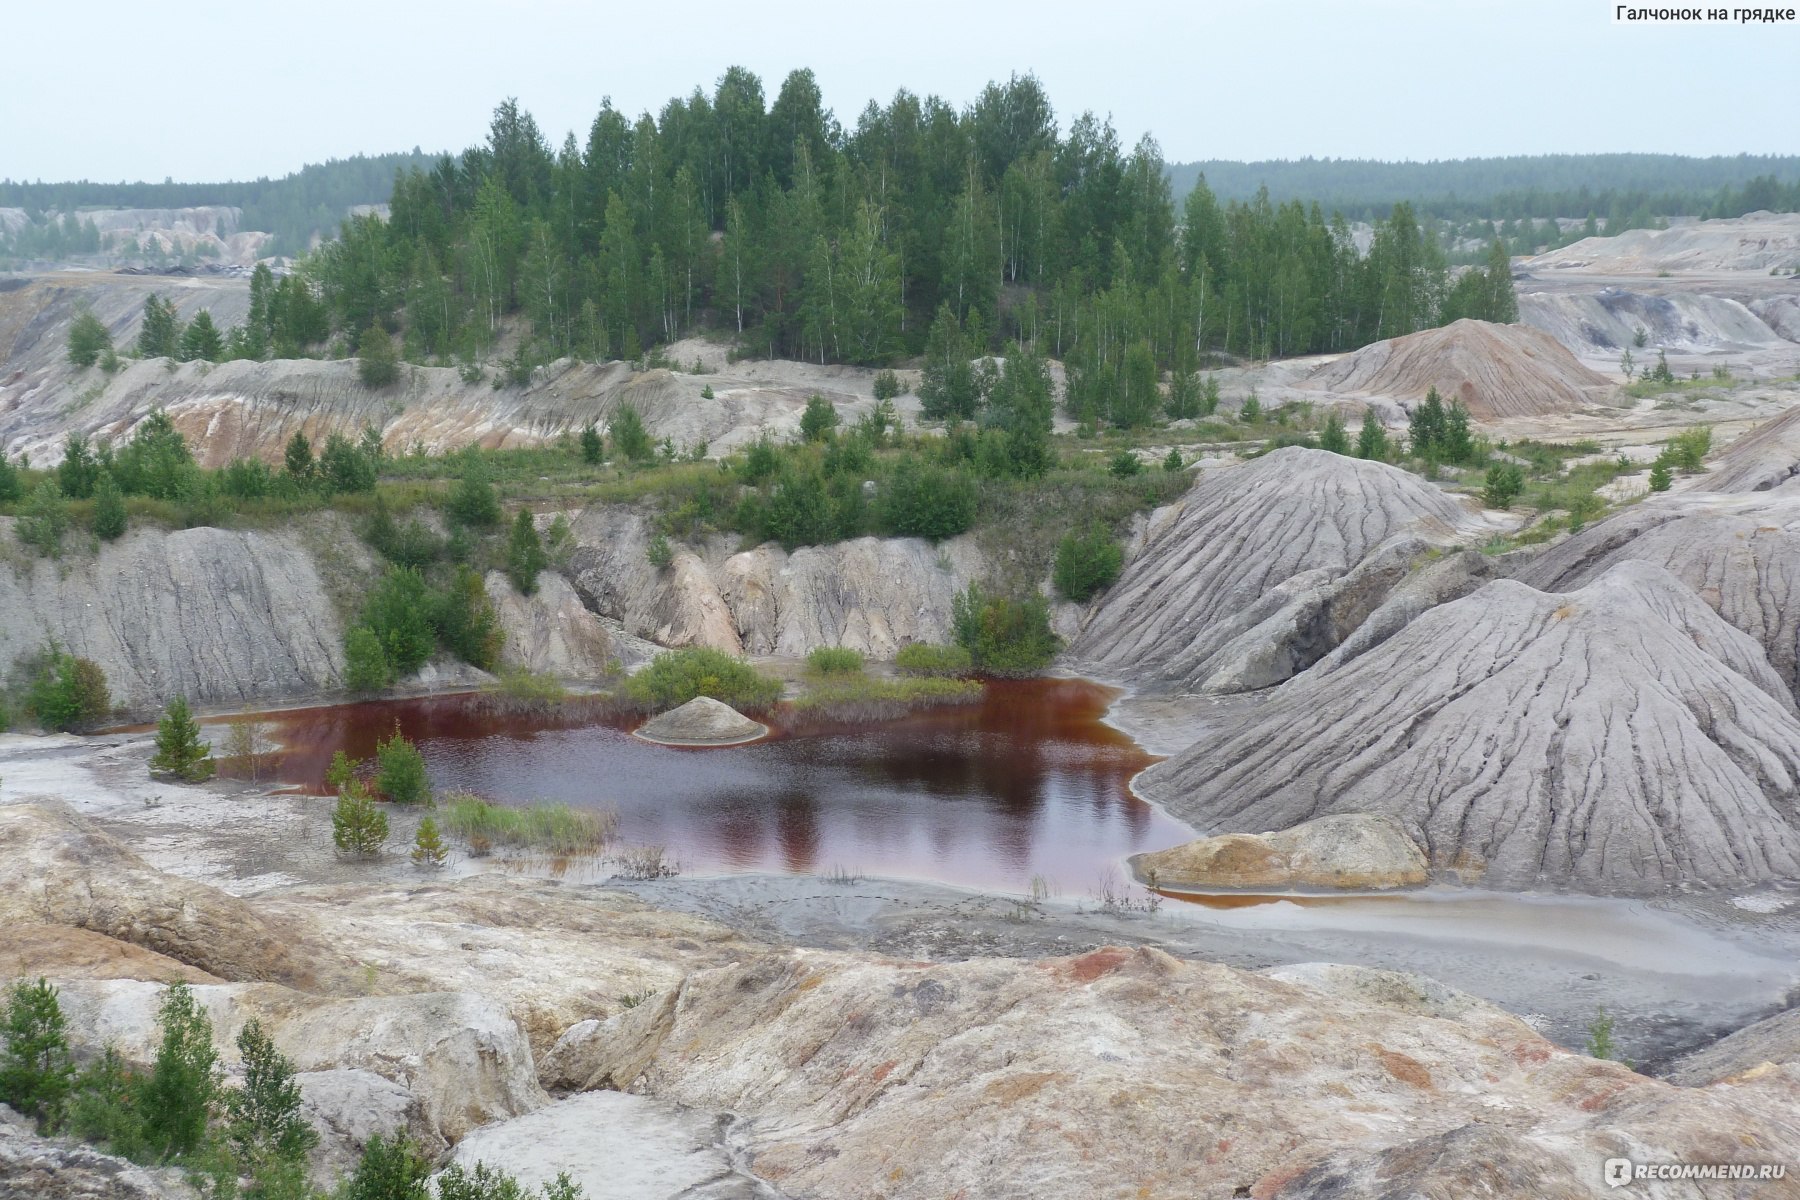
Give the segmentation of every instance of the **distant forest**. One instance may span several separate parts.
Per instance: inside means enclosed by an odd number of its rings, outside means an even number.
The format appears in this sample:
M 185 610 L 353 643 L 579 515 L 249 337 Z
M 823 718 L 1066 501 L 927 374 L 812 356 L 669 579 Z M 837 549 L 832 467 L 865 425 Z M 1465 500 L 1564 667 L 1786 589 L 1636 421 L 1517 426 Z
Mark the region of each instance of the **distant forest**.
M 1169 172 L 1175 195 L 1183 196 L 1203 173 L 1211 190 L 1222 200 L 1249 200 L 1265 185 L 1275 203 L 1297 198 L 1360 220 L 1383 220 L 1395 203 L 1410 203 L 1421 214 L 1453 221 L 1582 218 L 1592 214 L 1612 232 L 1651 225 L 1672 216 L 1733 217 L 1759 210 L 1800 211 L 1800 156 L 1723 156 L 1703 158 L 1655 154 L 1563 154 L 1420 162 L 1392 162 L 1315 158 L 1245 162 L 1218 160 L 1170 165 Z
M 220 183 L 105 183 L 82 181 L 57 183 L 0 181 L 0 207 L 23 208 L 36 223 L 48 214 L 91 208 L 180 208 L 219 205 L 243 209 L 242 229 L 268 231 L 277 238 L 271 254 L 297 255 L 305 252 L 315 234 L 332 235 L 351 206 L 386 202 L 397 173 L 431 165 L 437 158 L 415 148 L 412 152 L 357 156 L 308 165 L 282 178 Z

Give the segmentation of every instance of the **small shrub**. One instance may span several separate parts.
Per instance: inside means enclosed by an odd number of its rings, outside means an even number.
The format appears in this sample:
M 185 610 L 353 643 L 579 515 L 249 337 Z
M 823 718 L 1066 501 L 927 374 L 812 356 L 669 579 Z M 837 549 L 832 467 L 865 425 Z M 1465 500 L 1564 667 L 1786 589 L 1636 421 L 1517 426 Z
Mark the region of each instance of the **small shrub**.
M 858 672 L 854 674 L 815 675 L 807 691 L 794 702 L 795 713 L 815 715 L 838 722 L 891 720 L 921 708 L 980 702 L 985 690 L 979 681 L 937 677 L 878 678 Z
M 124 495 L 110 472 L 103 472 L 96 485 L 91 527 L 93 534 L 102 541 L 116 540 L 126 532 L 128 519 Z
M 1181 471 L 1185 466 L 1179 448 L 1172 448 L 1162 463 L 1164 470 L 1172 473 Z
M 46 479 L 31 494 L 15 522 L 15 532 L 20 542 L 45 557 L 59 557 L 69 524 L 67 505 L 56 482 Z
M 163 1161 L 190 1156 L 201 1148 L 212 1112 L 221 1090 L 221 1072 L 210 1019 L 187 985 L 179 982 L 167 986 L 157 1015 L 161 1037 L 149 1077 L 142 1082 L 141 1103 L 144 1142 L 151 1153 Z
M 961 676 L 972 672 L 974 663 L 970 652 L 961 645 L 947 645 L 924 643 L 912 643 L 900 649 L 895 659 L 895 667 L 905 674 L 933 676 Z
M 673 550 L 669 541 L 665 535 L 658 533 L 650 539 L 646 549 L 646 557 L 649 564 L 658 570 L 666 570 L 673 562 Z
M 389 820 L 375 805 L 372 799 L 357 781 L 353 780 L 342 788 L 332 816 L 333 842 L 340 857 L 355 859 L 371 859 L 379 856 L 389 835 Z
M 874 398 L 879 402 L 892 400 L 901 394 L 901 385 L 897 375 L 892 369 L 883 369 L 875 375 L 872 386 Z
M 358 625 L 348 631 L 345 638 L 345 653 L 346 659 L 345 686 L 355 692 L 372 692 L 385 688 L 390 683 L 390 672 L 381 640 L 368 625 Z
M 1122 567 L 1123 551 L 1118 542 L 1102 527 L 1095 525 L 1082 534 L 1070 533 L 1062 538 L 1057 549 L 1053 573 L 1053 583 L 1059 593 L 1067 599 L 1081 604 L 1116 580 Z
M 1673 481 L 1673 470 L 1670 464 L 1660 458 L 1652 465 L 1649 475 L 1649 487 L 1652 492 L 1667 492 L 1671 486 Z
M 703 694 L 741 709 L 766 709 L 778 700 L 782 690 L 781 681 L 762 675 L 746 662 L 709 647 L 690 647 L 663 653 L 626 682 L 626 696 L 639 706 L 661 710 L 676 707 Z
M 678 864 L 668 857 L 662 845 L 640 845 L 622 848 L 612 859 L 617 875 L 628 880 L 645 881 L 675 877 L 680 873 Z
M 1133 451 L 1126 449 L 1122 449 L 1109 461 L 1109 472 L 1116 478 L 1129 478 L 1138 475 L 1142 469 L 1142 463 Z
M 391 737 L 377 744 L 376 789 L 391 802 L 406 804 L 431 802 L 431 789 L 423 755 L 413 743 L 402 734 L 396 725 Z
M 600 434 L 595 426 L 591 423 L 582 429 L 580 437 L 580 450 L 583 461 L 589 465 L 599 465 L 604 459 L 604 445 Z
M 69 655 L 53 644 L 38 656 L 26 697 L 26 705 L 33 716 L 44 729 L 67 732 L 89 725 L 105 716 L 111 709 L 110 696 L 103 670 L 89 659 Z
M 301 1093 L 293 1061 L 279 1052 L 259 1020 L 251 1017 L 235 1039 L 244 1077 L 243 1087 L 225 1093 L 223 1108 L 225 1138 L 233 1152 L 237 1171 L 252 1178 L 251 1196 L 272 1200 L 273 1196 L 304 1194 L 300 1189 L 281 1190 L 279 1184 L 290 1180 L 303 1184 L 307 1155 L 320 1139 L 303 1114 Z
M 1246 423 L 1253 423 L 1261 419 L 1262 413 L 1262 408 L 1254 387 L 1242 403 L 1238 415 L 1240 420 Z
M 210 744 L 201 742 L 198 722 L 192 716 L 185 696 L 177 696 L 169 704 L 158 724 L 156 749 L 148 764 L 152 773 L 165 775 L 191 783 L 203 782 L 214 775 L 217 764 L 210 752 Z
M 815 393 L 808 400 L 801 417 L 800 428 L 803 438 L 809 442 L 826 440 L 839 424 L 839 417 L 834 406 L 820 394 Z
M 864 656 L 856 650 L 842 647 L 818 646 L 807 654 L 807 670 L 816 675 L 860 674 L 864 667 Z
M 702 399 L 714 399 L 715 395 L 710 383 L 702 387 L 700 395 Z
M 1048 609 L 1043 597 L 1034 592 L 1023 599 L 985 596 L 979 586 L 973 583 L 953 600 L 952 622 L 959 644 L 969 651 L 977 668 L 994 675 L 1021 676 L 1033 674 L 1049 664 L 1061 647 L 1060 639 L 1049 628 Z
M 509 539 L 507 557 L 508 573 L 515 587 L 521 595 L 532 596 L 537 589 L 538 574 L 547 566 L 547 557 L 530 511 L 522 508 L 515 519 Z
M 392 338 L 377 324 L 372 324 L 360 334 L 357 345 L 359 379 L 366 387 L 379 388 L 393 384 L 399 378 L 399 360 Z
M 0 1012 L 0 1038 L 5 1044 L 0 1053 L 0 1102 L 37 1122 L 40 1131 L 47 1132 L 61 1125 L 65 1107 L 73 1087 L 75 1072 L 66 1034 L 66 1024 L 56 989 L 41 977 L 34 983 L 18 979 L 6 991 L 4 1008 Z
M 483 686 L 483 704 L 488 710 L 512 714 L 548 713 L 568 699 L 568 692 L 559 681 L 550 675 L 535 673 L 523 667 L 502 668 L 495 680 Z
M 1483 492 L 1483 502 L 1486 507 L 1497 509 L 1507 509 L 1522 493 L 1525 481 L 1523 470 L 1515 463 L 1498 463 L 1488 468 L 1485 476 Z
M 1589 1057 L 1615 1061 L 1618 1057 L 1618 1049 L 1613 1038 L 1614 1021 L 1612 1017 L 1602 1005 L 1597 1008 L 1595 1017 L 1588 1027 L 1587 1053 Z
M 443 866 L 447 859 L 448 850 L 441 838 L 436 822 L 432 817 L 426 816 L 418 825 L 410 858 L 415 865 L 435 868 Z
M 1711 448 L 1712 432 L 1710 427 L 1698 426 L 1681 432 L 1667 444 L 1662 455 L 1676 468 L 1687 474 L 1704 470 L 1704 458 Z
M 608 432 L 614 453 L 618 458 L 635 463 L 649 460 L 654 455 L 654 445 L 643 423 L 641 415 L 633 405 L 627 403 L 620 406 L 609 423 Z

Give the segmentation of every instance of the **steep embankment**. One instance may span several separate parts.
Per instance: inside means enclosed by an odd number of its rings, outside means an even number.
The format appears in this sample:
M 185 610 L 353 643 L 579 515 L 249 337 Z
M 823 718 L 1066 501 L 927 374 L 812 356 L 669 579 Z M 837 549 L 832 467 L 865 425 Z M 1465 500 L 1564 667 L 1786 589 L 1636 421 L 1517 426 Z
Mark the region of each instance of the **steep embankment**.
M 1525 563 L 1516 578 L 1542 591 L 1559 592 L 1585 587 L 1623 561 L 1645 561 L 1667 569 L 1734 626 L 1758 641 L 1786 685 L 1800 696 L 1800 494 L 1786 488 L 1749 494 L 1677 493 L 1654 498 L 1586 528 Z
M 1759 425 L 1733 442 L 1710 462 L 1707 473 L 1677 481 L 1681 489 L 1725 493 L 1763 492 L 1777 488 L 1800 472 L 1800 407 L 1795 407 Z
M 866 538 L 787 552 L 772 543 L 732 554 L 723 538 L 698 547 L 676 546 L 670 566 L 659 568 L 650 562 L 651 522 L 644 512 L 620 506 L 596 506 L 581 513 L 572 524 L 577 547 L 569 561 L 575 586 L 594 613 L 620 621 L 627 632 L 668 646 L 704 645 L 734 653 L 800 656 L 819 645 L 844 645 L 876 658 L 890 658 L 909 641 L 949 641 L 953 595 L 982 574 L 983 560 L 971 536 L 935 546 L 921 539 Z
M 1530 292 L 1519 297 L 1520 319 L 1583 356 L 1613 362 L 1628 348 L 1648 366 L 1653 365 L 1658 349 L 1685 354 L 1725 354 L 1784 347 L 1789 340 L 1742 301 L 1721 296 L 1681 291 L 1658 294 L 1608 287 L 1595 292 Z M 1765 301 L 1761 307 L 1779 319 L 1781 306 Z
M 1614 236 L 1587 238 L 1527 260 L 1529 270 L 1577 270 L 1598 274 L 1654 274 L 1660 271 L 1766 271 L 1774 267 L 1800 267 L 1800 214 L 1774 214 L 1760 211 L 1740 218 L 1680 223 L 1664 230 L 1630 230 Z
M 1581 365 L 1564 345 L 1537 329 L 1465 319 L 1446 326 L 1375 343 L 1319 367 L 1299 386 L 1343 395 L 1393 398 L 1410 403 L 1421 400 L 1434 387 L 1447 401 L 1460 401 L 1476 421 L 1569 412 L 1610 401 L 1614 390 L 1610 381 Z
M 1394 467 L 1292 446 L 1236 467 L 1205 471 L 1183 499 L 1153 515 L 1144 543 L 1070 648 L 1073 657 L 1106 675 L 1194 690 L 1236 691 L 1271 686 L 1308 667 L 1348 635 L 1406 574 L 1420 553 L 1470 536 L 1479 523 L 1458 501 L 1417 477 Z
M 1800 870 L 1800 729 L 1792 695 L 1753 639 L 1728 625 L 1676 578 L 1647 563 L 1626 561 L 1579 590 L 1547 594 L 1506 579 L 1427 612 L 1381 643 L 1327 659 L 1215 736 L 1145 773 L 1140 787 L 1206 832 L 1261 832 L 1331 813 L 1369 812 L 1393 815 L 1424 845 L 1434 868 L 1513 888 L 1567 883 L 1594 891 L 1638 893 L 1688 886 L 1734 886 L 1794 877 Z

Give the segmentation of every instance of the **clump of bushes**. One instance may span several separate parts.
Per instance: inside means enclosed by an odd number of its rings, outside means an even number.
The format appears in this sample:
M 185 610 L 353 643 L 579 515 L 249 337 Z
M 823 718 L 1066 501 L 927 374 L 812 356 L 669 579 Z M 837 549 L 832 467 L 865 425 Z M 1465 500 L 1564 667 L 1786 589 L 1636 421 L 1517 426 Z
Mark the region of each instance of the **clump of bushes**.
M 1490 466 L 1486 472 L 1483 491 L 1483 503 L 1487 508 L 1508 509 L 1523 491 L 1525 482 L 1524 472 L 1517 464 L 1501 462 Z
M 821 676 L 859 674 L 863 672 L 864 662 L 862 654 L 852 648 L 820 646 L 809 652 L 807 656 L 807 669 L 810 674 Z
M 21 668 L 28 681 L 24 703 L 30 715 L 46 730 L 67 732 L 89 727 L 109 714 L 112 706 L 104 670 L 91 660 L 69 654 L 53 642 Z
M 444 827 L 472 844 L 512 846 L 561 854 L 596 853 L 603 849 L 616 831 L 617 818 L 615 813 L 574 808 L 561 802 L 538 802 L 518 807 L 497 805 L 471 793 L 461 792 L 446 796 Z
M 1061 639 L 1049 628 L 1048 607 L 1043 597 L 1034 592 L 1022 599 L 985 595 L 978 584 L 973 583 L 953 599 L 952 622 L 957 642 L 969 652 L 976 668 L 991 675 L 1022 676 L 1034 674 L 1050 663 L 1061 648 Z
M 859 672 L 852 674 L 817 675 L 804 694 L 793 703 L 796 713 L 837 721 L 873 721 L 893 719 L 920 708 L 979 702 L 983 694 L 983 686 L 979 681 L 933 676 L 908 676 L 897 678 L 877 678 Z
M 674 708 L 699 696 L 708 696 L 740 709 L 767 709 L 780 698 L 782 682 L 762 674 L 746 662 L 717 650 L 703 647 L 690 647 L 659 654 L 653 661 L 625 682 L 625 697 L 641 708 L 659 710 Z
M 1108 531 L 1097 525 L 1091 525 L 1084 533 L 1067 533 L 1058 545 L 1053 572 L 1053 582 L 1059 594 L 1076 603 L 1084 602 L 1116 580 L 1122 567 L 1123 550 Z
M 895 667 L 904 674 L 926 676 L 953 677 L 969 674 L 974 668 L 973 656 L 963 646 L 926 643 L 912 643 L 900 649 L 895 659 Z

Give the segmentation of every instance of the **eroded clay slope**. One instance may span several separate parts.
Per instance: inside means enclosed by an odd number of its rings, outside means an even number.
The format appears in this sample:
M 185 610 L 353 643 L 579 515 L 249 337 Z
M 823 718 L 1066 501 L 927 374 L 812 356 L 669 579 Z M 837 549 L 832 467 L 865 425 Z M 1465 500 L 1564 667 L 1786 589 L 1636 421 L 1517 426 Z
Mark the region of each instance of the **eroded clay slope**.
M 1506 579 L 1434 609 L 1358 657 L 1331 656 L 1222 732 L 1147 772 L 1138 787 L 1207 833 L 1282 829 L 1328 813 L 1369 812 L 1393 815 L 1425 847 L 1433 867 L 1507 887 L 1569 884 L 1596 891 L 1642 894 L 1683 886 L 1732 886 L 1800 875 L 1800 726 L 1792 697 L 1753 639 L 1727 624 L 1672 574 L 1648 563 L 1625 561 L 1580 590 L 1549 594 Z
M 1420 551 L 1467 537 L 1477 522 L 1455 499 L 1417 477 L 1387 465 L 1291 446 L 1239 466 L 1204 472 L 1183 499 L 1153 517 L 1148 538 L 1071 647 L 1074 658 L 1109 676 L 1230 692 L 1269 685 L 1304 669 L 1342 640 L 1400 579 Z
M 1715 457 L 1705 474 L 1677 481 L 1677 490 L 1700 490 L 1725 493 L 1770 491 L 1800 473 L 1800 406 L 1760 424 L 1734 441 Z
M 1300 386 L 1341 394 L 1376 396 L 1411 402 L 1422 400 L 1434 386 L 1447 403 L 1458 399 L 1477 421 L 1575 411 L 1609 401 L 1615 389 L 1609 380 L 1581 364 L 1565 346 L 1543 331 L 1519 324 L 1510 325 L 1463 319 L 1446 326 L 1377 342 L 1317 368 Z

